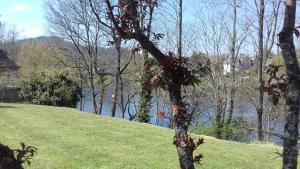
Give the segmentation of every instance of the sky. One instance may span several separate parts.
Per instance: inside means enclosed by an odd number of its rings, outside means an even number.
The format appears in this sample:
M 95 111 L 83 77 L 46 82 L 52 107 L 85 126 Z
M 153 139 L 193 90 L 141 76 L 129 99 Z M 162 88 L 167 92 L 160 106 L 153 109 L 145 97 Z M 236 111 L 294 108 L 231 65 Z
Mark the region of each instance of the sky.
M 44 7 L 44 0 L 0 0 L 0 21 L 4 23 L 9 26 L 15 26 L 20 33 L 18 38 L 20 39 L 37 37 L 47 35 L 48 31 L 47 26 L 48 26 L 47 22 L 45 18 Z M 200 0 L 187 0 L 184 4 L 184 20 L 188 20 L 191 18 L 191 14 L 190 10 L 188 10 L 187 6 L 191 6 L 191 4 L 199 4 L 196 2 L 200 2 Z
M 44 16 L 44 0 L 0 0 L 0 20 L 6 24 L 8 26 L 16 26 L 16 29 L 20 32 L 19 34 L 19 38 L 21 39 L 25 38 L 29 38 L 41 36 L 47 34 L 46 27 L 47 27 L 47 23 Z

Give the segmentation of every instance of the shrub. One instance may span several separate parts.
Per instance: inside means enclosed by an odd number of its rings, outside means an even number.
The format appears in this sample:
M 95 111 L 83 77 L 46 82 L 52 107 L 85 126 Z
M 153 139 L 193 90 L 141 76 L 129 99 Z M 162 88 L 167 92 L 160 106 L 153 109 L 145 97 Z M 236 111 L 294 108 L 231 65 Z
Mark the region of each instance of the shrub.
M 191 130 L 191 132 L 196 134 L 209 136 L 216 137 L 216 135 L 214 127 L 209 125 L 196 125 L 198 126 L 194 126 Z
M 75 81 L 70 77 L 68 72 L 54 73 L 47 73 L 43 72 L 41 73 L 36 73 L 31 75 L 28 80 L 23 81 L 20 92 L 20 96 L 22 100 L 28 103 L 43 105 L 57 106 L 66 107 L 75 107 L 78 100 L 80 96 L 81 90 L 79 86 L 76 81 Z
M 241 142 L 248 142 L 250 141 L 248 136 L 249 136 L 248 130 L 250 127 L 250 126 L 249 122 L 240 117 L 240 118 L 233 119 L 232 123 L 228 126 L 226 125 L 221 129 L 218 128 L 212 125 L 200 125 L 194 126 L 191 130 L 191 132 L 196 134 L 209 136 L 216 137 L 219 129 L 222 134 L 221 135 L 221 139 L 225 139 L 230 140 Z
M 250 140 L 248 130 L 250 127 L 250 126 L 249 122 L 241 117 L 233 120 L 231 125 L 227 126 L 225 125 L 223 133 L 225 135 L 224 138 L 227 139 L 240 142 L 249 142 Z

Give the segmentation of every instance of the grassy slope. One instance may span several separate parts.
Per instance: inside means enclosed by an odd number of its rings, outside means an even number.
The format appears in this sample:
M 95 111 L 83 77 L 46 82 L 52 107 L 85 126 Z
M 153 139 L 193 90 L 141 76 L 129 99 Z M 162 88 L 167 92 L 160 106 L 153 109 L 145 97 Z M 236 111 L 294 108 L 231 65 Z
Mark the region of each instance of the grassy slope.
M 171 130 L 154 126 L 105 117 L 97 117 L 72 109 L 20 104 L 0 104 L 0 142 L 15 148 L 19 146 L 20 141 L 38 148 L 38 155 L 35 157 L 31 166 L 26 168 L 39 169 L 99 169 L 174 169 L 178 168 L 177 156 L 175 147 L 172 145 L 173 131 Z M 199 166 L 196 168 L 211 169 L 223 169 L 227 168 L 234 169 L 241 169 L 245 168 L 252 169 L 267 169 L 280 168 L 281 159 L 276 157 L 273 152 L 276 147 L 272 145 L 262 144 L 246 144 L 219 140 L 205 136 L 206 143 L 199 149 L 204 155 L 203 167 Z

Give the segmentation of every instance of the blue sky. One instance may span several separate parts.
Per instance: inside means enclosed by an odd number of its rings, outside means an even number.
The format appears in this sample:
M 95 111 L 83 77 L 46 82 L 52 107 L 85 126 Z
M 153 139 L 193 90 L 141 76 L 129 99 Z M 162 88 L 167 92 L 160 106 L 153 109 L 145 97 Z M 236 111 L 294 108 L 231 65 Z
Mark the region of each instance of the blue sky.
M 4 22 L 9 26 L 15 26 L 20 33 L 19 35 L 19 39 L 35 37 L 47 35 L 47 28 L 48 24 L 45 18 L 44 7 L 44 0 L 0 0 L 0 21 Z M 200 0 L 187 0 L 184 4 L 184 21 L 188 21 L 191 16 L 193 10 L 186 8 L 187 4 L 199 4 L 196 2 L 200 2 Z M 299 9 L 298 12 L 299 15 Z M 210 10 L 206 11 L 207 12 Z M 298 21 L 297 24 L 298 26 Z
M 9 26 L 16 26 L 17 30 L 21 32 L 20 33 L 19 38 L 26 38 L 35 37 L 39 36 L 44 35 L 48 32 L 46 30 L 47 24 L 47 23 L 44 17 L 44 0 L 0 0 L 0 16 L 1 14 L 0 20 Z

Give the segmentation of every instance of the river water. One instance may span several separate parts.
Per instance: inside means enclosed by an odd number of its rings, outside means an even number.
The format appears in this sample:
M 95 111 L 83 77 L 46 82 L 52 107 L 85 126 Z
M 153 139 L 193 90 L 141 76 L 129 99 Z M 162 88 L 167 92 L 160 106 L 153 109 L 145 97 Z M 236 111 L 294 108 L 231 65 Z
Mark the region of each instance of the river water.
M 170 107 L 167 102 L 163 104 L 162 101 L 157 98 L 153 97 L 152 102 L 151 115 L 150 124 L 156 125 L 164 127 L 170 127 L 170 119 L 168 115 L 164 118 L 157 117 L 157 112 L 170 112 Z M 254 107 L 248 102 L 242 98 L 240 98 L 238 103 L 237 103 L 234 113 L 235 114 L 234 118 L 243 117 L 244 118 L 255 126 L 256 116 L 256 111 Z M 198 124 L 207 125 L 212 125 L 212 120 L 214 116 L 214 108 L 204 105 L 201 107 L 208 107 L 197 111 L 201 112 L 198 119 L 195 119 L 192 125 Z M 90 90 L 85 89 L 83 93 L 83 111 L 89 113 L 93 113 L 92 99 Z M 112 98 L 109 90 L 105 94 L 104 102 L 102 112 L 102 116 L 111 116 L 111 102 Z M 136 111 L 137 102 L 135 98 L 126 110 L 125 117 L 127 120 L 129 117 L 128 112 L 132 113 Z M 276 136 L 272 136 L 271 141 L 279 145 L 282 145 L 282 140 Z M 283 133 L 283 122 L 277 124 L 277 126 L 275 130 L 279 132 L 279 133 Z M 256 137 L 255 132 L 249 132 L 248 137 L 249 142 L 253 141 Z M 117 104 L 116 113 L 116 117 L 121 119 L 121 109 Z M 81 108 L 80 107 L 80 102 L 77 103 L 77 109 Z

